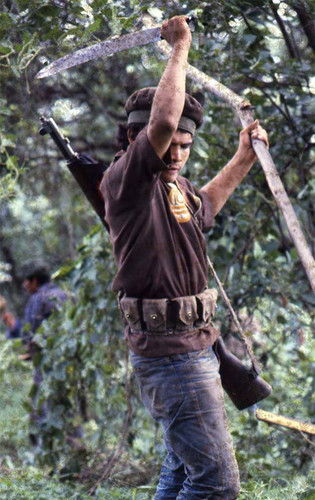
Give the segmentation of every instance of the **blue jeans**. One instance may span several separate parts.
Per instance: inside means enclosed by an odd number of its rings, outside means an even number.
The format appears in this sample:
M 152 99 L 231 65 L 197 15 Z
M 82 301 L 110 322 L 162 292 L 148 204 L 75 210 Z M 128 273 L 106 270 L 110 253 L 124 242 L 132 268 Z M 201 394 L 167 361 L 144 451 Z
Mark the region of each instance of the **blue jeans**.
M 179 500 L 216 499 L 233 500 L 237 498 L 239 491 L 239 480 L 238 469 L 228 428 L 218 362 L 211 346 L 199 351 L 162 357 L 148 358 L 131 353 L 131 360 L 140 388 L 143 403 L 154 419 L 162 424 L 164 438 L 167 450 L 167 455 L 162 467 L 159 481 L 154 500 Z

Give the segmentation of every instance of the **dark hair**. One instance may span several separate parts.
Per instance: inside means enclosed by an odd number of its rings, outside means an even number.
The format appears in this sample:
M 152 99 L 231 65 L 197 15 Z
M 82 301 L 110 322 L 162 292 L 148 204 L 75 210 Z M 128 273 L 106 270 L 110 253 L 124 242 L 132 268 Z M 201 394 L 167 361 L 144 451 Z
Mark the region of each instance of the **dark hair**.
M 47 266 L 43 261 L 37 260 L 32 260 L 27 262 L 23 266 L 22 271 L 22 275 L 23 279 L 27 279 L 31 280 L 34 278 L 36 278 L 39 285 L 42 285 L 50 281 L 50 274 L 48 270 Z
M 116 147 L 120 149 L 122 149 L 126 151 L 129 144 L 129 142 L 127 133 L 129 129 L 129 131 L 131 139 L 135 140 L 140 131 L 148 124 L 144 123 L 132 123 L 128 125 L 127 123 L 119 123 L 118 126 L 116 134 L 115 143 Z

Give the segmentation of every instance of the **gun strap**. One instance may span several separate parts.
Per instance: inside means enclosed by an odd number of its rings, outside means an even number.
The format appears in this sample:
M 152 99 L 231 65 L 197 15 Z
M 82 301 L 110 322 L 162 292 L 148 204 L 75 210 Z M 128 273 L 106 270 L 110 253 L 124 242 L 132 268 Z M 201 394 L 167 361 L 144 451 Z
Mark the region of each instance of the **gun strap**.
M 247 352 L 251 360 L 254 372 L 258 375 L 261 370 L 259 363 L 256 358 L 254 354 L 251 346 L 247 339 L 245 334 L 241 326 L 234 310 L 221 282 L 220 281 L 212 263 L 208 255 L 207 260 L 212 273 L 219 288 L 221 294 L 229 310 L 240 337 L 244 344 Z

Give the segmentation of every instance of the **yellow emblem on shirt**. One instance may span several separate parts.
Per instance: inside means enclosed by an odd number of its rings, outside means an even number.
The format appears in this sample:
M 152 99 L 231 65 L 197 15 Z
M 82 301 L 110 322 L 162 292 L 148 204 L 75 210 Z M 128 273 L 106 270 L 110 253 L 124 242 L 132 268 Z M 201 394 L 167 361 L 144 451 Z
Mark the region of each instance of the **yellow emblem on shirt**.
M 172 183 L 168 183 L 171 188 L 171 190 L 168 197 L 170 205 L 171 210 L 173 213 L 177 221 L 180 223 L 189 222 L 191 215 L 186 204 L 185 199 L 183 195 L 176 185 Z

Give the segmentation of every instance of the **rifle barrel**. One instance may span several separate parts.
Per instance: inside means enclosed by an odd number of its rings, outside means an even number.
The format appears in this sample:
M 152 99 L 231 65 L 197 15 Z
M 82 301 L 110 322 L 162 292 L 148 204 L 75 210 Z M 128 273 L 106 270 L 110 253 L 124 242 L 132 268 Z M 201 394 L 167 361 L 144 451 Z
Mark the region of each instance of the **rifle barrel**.
M 69 139 L 64 137 L 54 120 L 52 118 L 46 119 L 43 115 L 40 119 L 42 123 L 42 126 L 39 132 L 41 136 L 42 135 L 49 134 L 67 161 L 72 161 L 78 158 L 78 154 L 73 150 L 70 144 Z

